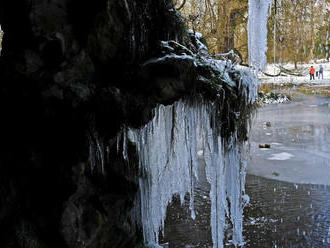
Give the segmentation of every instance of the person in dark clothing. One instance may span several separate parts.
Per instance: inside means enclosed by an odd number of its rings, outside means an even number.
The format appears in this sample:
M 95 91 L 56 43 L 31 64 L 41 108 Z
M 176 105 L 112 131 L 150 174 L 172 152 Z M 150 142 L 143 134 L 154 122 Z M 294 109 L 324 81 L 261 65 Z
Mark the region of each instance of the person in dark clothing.
M 323 78 L 323 67 L 321 64 L 319 67 L 319 74 L 318 76 L 319 80 L 322 74 L 322 80 Z

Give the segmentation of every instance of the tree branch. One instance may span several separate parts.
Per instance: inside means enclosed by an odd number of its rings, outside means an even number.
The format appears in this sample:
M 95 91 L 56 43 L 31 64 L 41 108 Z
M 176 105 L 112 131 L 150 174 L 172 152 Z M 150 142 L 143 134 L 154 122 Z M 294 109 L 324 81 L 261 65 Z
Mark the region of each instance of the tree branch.
M 182 4 L 177 8 L 175 9 L 177 10 L 181 10 L 184 6 L 186 2 L 186 0 L 183 0 Z

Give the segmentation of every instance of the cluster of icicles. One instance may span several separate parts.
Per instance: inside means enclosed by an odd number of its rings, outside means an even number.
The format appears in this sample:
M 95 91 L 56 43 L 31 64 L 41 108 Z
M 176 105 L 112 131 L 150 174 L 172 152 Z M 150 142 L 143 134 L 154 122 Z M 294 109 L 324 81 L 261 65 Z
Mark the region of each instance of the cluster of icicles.
M 225 141 L 219 136 L 219 132 L 212 128 L 218 125 L 215 118 L 216 108 L 210 103 L 193 103 L 182 100 L 168 106 L 159 105 L 155 110 L 155 115 L 151 122 L 139 129 L 129 129 L 123 132 L 123 157 L 129 160 L 125 144 L 128 140 L 135 143 L 140 163 L 141 176 L 139 181 L 140 193 L 139 212 L 142 224 L 145 244 L 149 247 L 158 247 L 158 239 L 159 231 L 163 230 L 167 206 L 171 202 L 173 195 L 178 194 L 183 202 L 186 193 L 190 193 L 190 203 L 191 217 L 195 219 L 194 204 L 194 183 L 198 180 L 197 171 L 199 154 L 203 151 L 203 157 L 205 161 L 207 179 L 211 186 L 210 194 L 211 206 L 211 223 L 213 247 L 218 248 L 223 247 L 226 220 L 231 222 L 233 229 L 233 236 L 232 241 L 235 246 L 243 243 L 242 231 L 243 209 L 244 202 L 245 166 L 242 156 L 245 145 L 238 141 L 237 134 L 233 133 L 231 137 Z
M 248 197 L 245 193 L 245 170 L 244 151 L 245 144 L 239 141 L 236 131 L 231 136 L 225 140 L 220 136 L 215 114 L 217 110 L 211 102 L 194 102 L 182 100 L 168 106 L 159 105 L 155 110 L 154 119 L 140 129 L 126 129 L 117 137 L 124 137 L 122 144 L 123 157 L 128 161 L 127 140 L 133 142 L 136 146 L 141 174 L 139 181 L 140 195 L 136 204 L 139 208 L 134 211 L 135 218 L 141 220 L 145 245 L 151 247 L 158 247 L 158 233 L 163 230 L 167 207 L 175 194 L 179 194 L 182 203 L 186 194 L 190 194 L 190 203 L 191 217 L 195 219 L 194 202 L 194 185 L 198 178 L 199 154 L 203 154 L 207 179 L 211 186 L 210 194 L 211 206 L 211 225 L 213 248 L 222 248 L 224 244 L 224 231 L 228 226 L 232 226 L 232 244 L 236 246 L 244 244 L 242 233 L 243 219 L 243 209 Z M 273 0 L 249 0 L 249 63 L 255 70 L 262 70 L 266 62 L 267 40 L 267 26 L 268 10 Z M 256 79 L 251 75 L 243 75 L 243 88 L 246 98 L 246 104 L 252 103 L 256 97 L 257 87 Z

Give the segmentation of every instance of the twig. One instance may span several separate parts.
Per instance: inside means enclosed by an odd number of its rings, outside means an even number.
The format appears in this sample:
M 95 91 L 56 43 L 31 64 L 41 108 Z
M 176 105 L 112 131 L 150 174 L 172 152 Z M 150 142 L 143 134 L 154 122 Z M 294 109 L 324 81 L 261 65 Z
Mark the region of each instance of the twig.
M 183 0 L 182 4 L 177 8 L 175 9 L 177 10 L 181 10 L 184 6 L 186 2 L 186 0 Z

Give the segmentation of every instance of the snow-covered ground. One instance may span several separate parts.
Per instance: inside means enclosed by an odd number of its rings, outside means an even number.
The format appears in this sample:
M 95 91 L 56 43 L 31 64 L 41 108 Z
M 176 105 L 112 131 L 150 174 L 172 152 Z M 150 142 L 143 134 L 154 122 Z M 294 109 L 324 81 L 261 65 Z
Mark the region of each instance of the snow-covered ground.
M 322 62 L 303 64 L 299 64 L 297 69 L 302 68 L 301 72 L 305 75 L 303 76 L 292 76 L 292 75 L 273 77 L 266 76 L 265 74 L 261 73 L 260 72 L 258 76 L 261 81 L 261 83 L 277 83 L 275 84 L 288 83 L 298 84 L 305 83 L 309 83 L 321 85 L 330 85 L 330 62 Z M 320 65 L 322 65 L 324 69 L 323 76 L 323 81 L 322 79 L 318 79 L 318 77 L 315 77 L 315 80 L 310 80 L 310 77 L 308 72 L 311 65 L 312 66 L 314 67 L 316 71 L 318 71 Z M 265 70 L 265 72 L 269 74 L 274 75 L 278 74 L 280 70 L 278 64 L 267 64 Z M 286 69 L 293 70 L 295 65 L 291 64 L 282 64 L 281 66 L 285 68 Z

